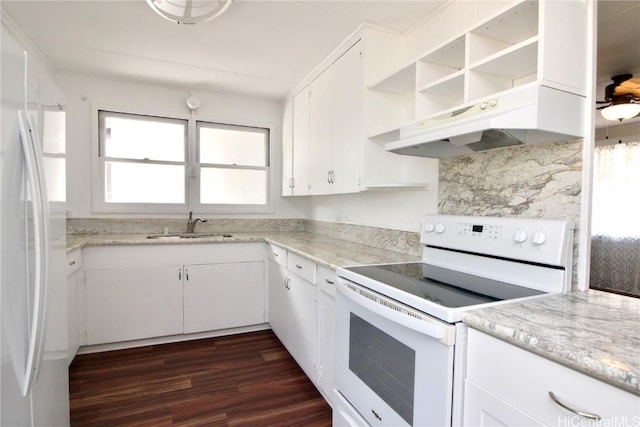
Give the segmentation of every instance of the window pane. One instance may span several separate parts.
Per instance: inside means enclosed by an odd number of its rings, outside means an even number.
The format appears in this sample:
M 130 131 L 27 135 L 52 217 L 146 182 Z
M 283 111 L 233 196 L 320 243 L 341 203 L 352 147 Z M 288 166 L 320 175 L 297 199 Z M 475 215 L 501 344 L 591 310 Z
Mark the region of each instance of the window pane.
M 185 158 L 185 135 L 186 121 L 176 121 L 168 119 L 155 119 L 133 116 L 129 117 L 111 116 L 107 113 L 102 113 L 104 120 L 104 148 L 106 157 L 117 158 L 142 159 L 183 162 Z
M 267 203 L 267 170 L 261 170 L 230 169 L 214 168 L 202 168 L 201 173 L 201 184 L 200 199 L 202 204 L 236 204 L 263 205 Z
M 43 114 L 43 123 L 42 127 L 43 131 L 42 144 L 43 153 L 56 154 L 66 154 L 66 134 L 65 130 L 66 122 L 66 115 L 64 111 L 53 111 L 44 109 Z
M 185 166 L 130 163 L 126 163 L 107 161 L 105 165 L 105 201 L 112 203 L 176 203 L 181 204 L 185 203 Z
M 46 178 L 47 188 L 47 194 L 50 201 L 55 202 L 66 201 L 66 158 L 53 158 L 44 156 L 43 161 L 43 165 Z
M 200 163 L 254 166 L 266 166 L 267 134 L 267 129 L 258 129 L 234 127 L 227 126 L 214 128 L 201 126 L 199 130 Z

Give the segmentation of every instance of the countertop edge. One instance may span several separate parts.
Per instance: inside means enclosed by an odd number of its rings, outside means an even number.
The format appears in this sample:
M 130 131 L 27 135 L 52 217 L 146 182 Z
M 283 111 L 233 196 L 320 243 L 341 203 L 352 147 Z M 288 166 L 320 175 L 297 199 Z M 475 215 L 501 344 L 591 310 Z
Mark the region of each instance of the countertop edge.
M 617 388 L 640 397 L 640 378 L 634 373 L 609 365 L 585 355 L 579 355 L 572 351 L 558 349 L 554 343 L 523 329 L 516 329 L 501 325 L 485 318 L 472 311 L 463 314 L 463 323 L 470 327 L 549 360 L 606 383 Z

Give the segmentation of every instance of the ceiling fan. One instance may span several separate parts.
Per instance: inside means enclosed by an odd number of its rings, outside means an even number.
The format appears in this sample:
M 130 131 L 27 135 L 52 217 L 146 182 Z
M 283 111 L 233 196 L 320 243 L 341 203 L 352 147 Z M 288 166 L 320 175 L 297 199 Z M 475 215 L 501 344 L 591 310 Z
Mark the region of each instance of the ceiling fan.
M 604 101 L 597 101 L 596 104 L 608 104 L 597 108 L 600 110 L 603 117 L 608 120 L 616 120 L 620 121 L 638 116 L 640 116 L 640 76 L 634 77 L 630 74 L 622 74 L 611 77 L 614 83 L 606 86 Z

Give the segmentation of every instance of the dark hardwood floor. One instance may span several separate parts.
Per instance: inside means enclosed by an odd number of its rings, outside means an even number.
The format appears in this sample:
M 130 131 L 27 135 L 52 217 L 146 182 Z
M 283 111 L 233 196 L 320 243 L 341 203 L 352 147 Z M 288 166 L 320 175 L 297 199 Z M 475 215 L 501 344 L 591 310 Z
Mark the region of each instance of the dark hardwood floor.
M 270 330 L 245 334 L 77 356 L 70 367 L 70 392 L 71 426 L 256 426 L 331 426 L 331 408 Z

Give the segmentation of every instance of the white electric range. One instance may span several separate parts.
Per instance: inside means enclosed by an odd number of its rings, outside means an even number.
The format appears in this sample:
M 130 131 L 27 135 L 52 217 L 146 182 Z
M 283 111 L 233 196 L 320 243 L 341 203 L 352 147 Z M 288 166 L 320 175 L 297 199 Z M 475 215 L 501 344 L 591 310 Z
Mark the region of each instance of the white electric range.
M 434 425 L 440 426 L 460 424 L 466 329 L 460 321 L 464 311 L 569 291 L 572 277 L 573 226 L 570 221 L 554 220 L 435 215 L 426 215 L 422 221 L 420 242 L 424 245 L 421 262 L 369 265 L 338 268 L 336 307 L 336 360 L 334 425 L 391 426 Z

